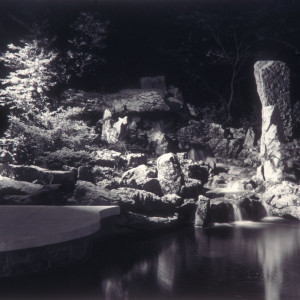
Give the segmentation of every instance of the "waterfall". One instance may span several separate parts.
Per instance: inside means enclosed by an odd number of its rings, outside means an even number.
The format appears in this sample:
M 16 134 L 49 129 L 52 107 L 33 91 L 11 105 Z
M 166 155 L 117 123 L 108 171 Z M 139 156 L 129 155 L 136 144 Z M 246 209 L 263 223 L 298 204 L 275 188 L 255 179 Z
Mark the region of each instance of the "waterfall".
M 206 161 L 206 159 L 212 156 L 209 149 L 205 146 L 202 146 L 198 145 L 196 146 L 191 146 L 191 147 L 188 152 L 188 158 L 193 160 L 194 161 Z
M 267 204 L 264 200 L 261 200 L 261 203 L 265 211 L 266 216 L 270 216 L 270 212 L 269 208 Z
M 226 189 L 227 192 L 235 192 L 242 191 L 244 190 L 243 185 L 240 181 L 232 181 L 228 183 Z
M 240 207 L 236 204 L 233 204 L 234 222 L 235 221 L 242 221 L 242 216 Z
M 162 132 L 164 132 L 165 124 L 164 126 L 164 121 L 160 120 L 156 120 L 158 121 L 153 121 L 151 122 L 151 126 L 154 130 Z

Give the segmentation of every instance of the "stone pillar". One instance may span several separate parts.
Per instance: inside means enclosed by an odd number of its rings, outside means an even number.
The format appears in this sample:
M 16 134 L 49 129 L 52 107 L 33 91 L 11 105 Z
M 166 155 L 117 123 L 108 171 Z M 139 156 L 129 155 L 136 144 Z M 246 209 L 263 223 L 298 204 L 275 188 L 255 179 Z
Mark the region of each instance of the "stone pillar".
M 284 128 L 284 132 L 287 137 L 292 135 L 292 116 L 291 111 L 290 88 L 290 73 L 289 69 L 285 63 L 278 61 L 257 61 L 254 66 L 254 72 L 257 86 L 257 90 L 263 107 L 271 105 L 277 107 L 279 111 L 282 121 Z
M 275 182 L 279 182 L 285 179 L 286 163 L 283 147 L 287 137 L 292 135 L 292 123 L 290 97 L 289 70 L 283 62 L 275 61 L 260 61 L 255 64 L 254 68 L 258 94 L 259 94 L 262 107 L 262 131 L 260 151 L 261 165 L 258 169 L 258 176 L 264 180 Z

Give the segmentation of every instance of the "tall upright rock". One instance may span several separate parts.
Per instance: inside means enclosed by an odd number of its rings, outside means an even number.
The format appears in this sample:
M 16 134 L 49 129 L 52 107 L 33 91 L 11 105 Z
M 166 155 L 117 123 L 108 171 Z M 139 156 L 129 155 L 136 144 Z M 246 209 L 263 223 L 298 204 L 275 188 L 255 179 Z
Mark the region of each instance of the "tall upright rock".
M 286 64 L 280 61 L 259 61 L 255 63 L 254 70 L 255 77 L 257 86 L 257 90 L 263 107 L 271 105 L 277 107 L 279 111 L 280 115 L 284 128 L 284 132 L 285 136 L 292 136 L 292 116 L 291 111 L 290 88 L 290 73 L 289 69 Z
M 283 145 L 286 141 L 286 137 L 291 136 L 292 132 L 292 123 L 290 97 L 289 69 L 283 62 L 277 61 L 259 61 L 254 65 L 254 70 L 257 87 L 258 92 L 262 106 L 262 130 L 260 151 L 261 165 L 258 169 L 258 176 L 265 180 L 275 182 L 279 182 L 285 178 L 285 173 L 287 169 Z

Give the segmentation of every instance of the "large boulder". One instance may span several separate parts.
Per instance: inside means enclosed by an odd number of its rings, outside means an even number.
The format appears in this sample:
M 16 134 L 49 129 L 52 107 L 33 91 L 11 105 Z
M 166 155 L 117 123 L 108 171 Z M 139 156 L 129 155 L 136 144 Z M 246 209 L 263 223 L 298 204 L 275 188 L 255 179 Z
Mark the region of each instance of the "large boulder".
M 125 136 L 128 122 L 128 117 L 123 117 L 125 118 L 119 118 L 117 122 L 115 122 L 111 119 L 109 118 L 104 121 L 102 128 L 101 139 L 109 144 L 114 144 L 116 143 Z
M 75 187 L 74 194 L 74 198 L 79 204 L 84 205 L 111 205 L 115 204 L 119 205 L 121 202 L 124 206 L 128 205 L 129 206 L 135 202 L 132 200 L 127 203 L 125 198 L 123 203 L 119 196 L 115 194 L 108 190 L 102 187 L 86 181 L 78 180 Z
M 235 220 L 234 209 L 233 203 L 229 201 L 226 201 L 226 199 L 212 199 L 214 200 L 210 200 L 208 220 L 206 220 L 209 224 L 214 223 L 226 223 L 231 222 Z
M 242 196 L 239 205 L 243 219 L 247 220 L 258 221 L 260 220 L 267 215 L 268 212 L 265 206 L 264 202 L 261 201 L 255 194 L 250 195 L 252 194 L 248 195 Z
M 120 163 L 122 160 L 122 156 L 121 152 L 116 151 L 107 149 L 100 149 L 102 150 L 97 150 L 92 153 L 92 155 L 91 155 L 94 160 L 96 165 L 105 167 L 109 167 L 113 168 L 118 167 Z
M 138 190 L 133 188 L 123 187 L 116 189 L 109 190 L 89 182 L 82 181 L 78 181 L 74 193 L 74 198 L 80 205 L 119 205 L 123 212 L 136 212 L 145 213 L 153 215 L 156 213 L 159 215 L 168 215 L 174 213 L 177 205 L 175 201 L 169 201 L 168 198 L 161 198 L 153 193 L 142 190 Z
M 130 187 L 145 190 L 149 192 L 151 192 L 159 196 L 162 196 L 162 193 L 161 188 L 159 182 L 157 178 L 157 170 L 148 166 L 144 165 L 141 165 L 137 167 L 129 170 L 124 173 L 121 180 L 120 185 L 126 187 Z
M 61 184 L 65 190 L 69 190 L 73 188 L 76 182 L 76 173 L 74 169 L 70 170 L 50 170 L 36 166 L 32 165 L 27 166 L 21 165 L 6 165 L 7 171 L 11 177 L 17 180 L 22 181 L 33 182 L 41 184 Z
M 211 168 L 206 164 L 202 161 L 196 161 L 196 162 L 190 159 L 180 159 L 180 163 L 182 171 L 184 175 L 185 179 L 191 178 L 192 179 L 196 179 L 201 181 L 203 185 L 208 181 L 209 174 L 211 170 Z
M 176 209 L 176 201 L 169 201 L 169 198 L 162 198 L 153 193 L 142 190 L 138 190 L 133 188 L 128 188 L 122 187 L 124 188 L 120 188 L 110 191 L 112 193 L 120 198 L 122 202 L 124 201 L 127 203 L 131 202 L 132 204 L 129 208 L 129 206 L 126 207 L 126 211 L 138 212 L 152 215 L 169 215 L 174 213 Z
M 287 216 L 291 216 L 295 218 L 300 220 L 300 194 L 299 185 L 295 183 L 287 181 L 283 181 L 283 182 L 275 184 L 276 185 L 271 184 L 267 184 L 266 189 L 262 197 L 262 198 L 267 204 L 271 214 L 274 215 L 283 217 Z
M 157 160 L 158 179 L 160 183 L 162 190 L 163 194 L 180 194 L 181 188 L 184 184 L 184 177 L 180 165 L 179 161 L 176 155 L 172 153 L 168 153 L 159 157 Z
M 27 182 L 22 181 L 18 181 L 10 178 L 0 176 L 0 204 L 12 205 L 16 204 L 25 205 L 62 205 L 66 203 L 66 198 L 65 198 L 60 185 L 56 184 L 46 185 L 35 184 Z
M 22 195 L 33 194 L 39 191 L 43 186 L 39 184 L 35 184 L 27 182 L 22 181 L 18 181 L 7 177 L 4 177 L 0 175 L 0 198 L 6 195 Z
M 289 80 L 290 74 L 288 67 L 283 62 L 277 61 L 260 61 L 255 64 L 254 69 L 255 76 L 258 92 L 262 106 L 262 133 L 260 147 L 261 166 L 258 169 L 257 177 L 263 180 L 275 182 L 280 182 L 285 179 L 288 173 L 289 173 L 284 145 L 286 142 L 286 137 L 292 136 L 292 121 L 290 97 L 290 84 Z
M 183 198 L 192 198 L 196 199 L 198 196 L 202 191 L 202 189 L 203 185 L 201 181 L 196 179 L 194 179 L 188 178 L 184 180 L 184 185 L 181 187 L 180 194 Z
M 280 61 L 259 61 L 255 63 L 254 70 L 258 93 L 263 107 L 268 106 L 275 106 L 278 108 L 281 121 L 284 127 L 284 132 L 286 136 L 292 136 L 292 116 L 291 111 L 290 88 L 290 73 L 289 69 L 286 64 Z

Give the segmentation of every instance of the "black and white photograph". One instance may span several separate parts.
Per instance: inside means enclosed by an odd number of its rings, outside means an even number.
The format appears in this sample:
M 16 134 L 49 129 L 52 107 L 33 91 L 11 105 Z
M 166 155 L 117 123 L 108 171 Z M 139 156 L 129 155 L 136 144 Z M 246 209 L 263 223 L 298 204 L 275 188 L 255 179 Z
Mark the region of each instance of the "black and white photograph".
M 300 0 L 0 0 L 0 298 L 6 300 L 300 300 Z

